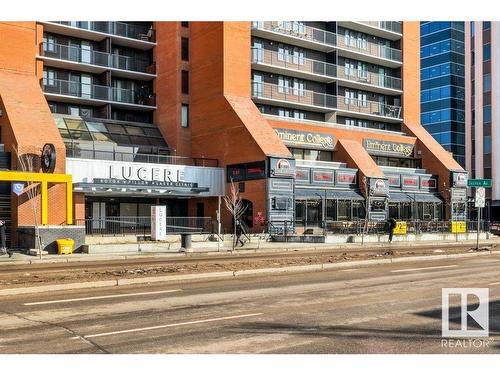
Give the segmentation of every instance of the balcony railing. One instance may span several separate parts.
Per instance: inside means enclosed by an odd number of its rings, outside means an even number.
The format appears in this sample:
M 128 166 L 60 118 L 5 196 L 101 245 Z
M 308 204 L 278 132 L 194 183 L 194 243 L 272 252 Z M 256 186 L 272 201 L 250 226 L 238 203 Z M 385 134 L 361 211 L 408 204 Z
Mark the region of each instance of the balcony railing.
M 341 36 L 337 37 L 337 44 L 339 48 L 341 48 L 381 58 L 401 62 L 402 60 L 402 55 L 401 50 L 392 48 L 384 45 L 371 42 L 365 39 L 357 38 L 345 35 Z
M 252 96 L 256 98 L 261 98 L 287 102 L 290 103 L 302 105 L 335 109 L 335 97 L 331 95 L 293 87 L 286 87 L 268 83 L 252 82 Z
M 280 68 L 329 77 L 334 78 L 338 78 L 361 83 L 392 89 L 401 90 L 402 84 L 400 78 L 365 71 L 341 66 L 307 58 L 301 57 L 297 55 L 285 54 L 261 48 L 252 48 L 252 63 L 257 63 L 269 65 Z
M 280 33 L 285 35 L 299 38 L 313 42 L 336 46 L 336 34 L 328 31 L 308 26 L 300 22 L 294 21 L 252 21 L 252 28 L 267 30 Z
M 155 42 L 155 30 L 151 27 L 114 21 L 52 21 L 55 23 L 87 30 L 110 34 L 135 39 L 150 42 Z
M 154 94 L 149 93 L 147 89 L 136 90 L 126 89 L 122 89 L 113 87 L 56 79 L 49 79 L 51 78 L 43 80 L 44 93 L 70 96 L 83 99 L 109 101 L 148 106 L 155 106 L 155 98 Z
M 371 101 L 331 95 L 308 90 L 301 89 L 296 87 L 287 87 L 268 83 L 252 82 L 252 97 L 287 102 L 287 103 L 327 108 L 331 108 L 332 111 L 337 110 L 355 112 L 368 115 L 388 117 L 396 119 L 401 119 L 401 107 Z
M 285 54 L 261 48 L 252 48 L 252 62 L 270 65 L 281 68 L 294 70 L 307 73 L 335 78 L 336 76 L 336 66 L 333 64 L 301 57 L 297 55 Z
M 359 21 L 359 23 L 361 23 L 375 27 L 389 31 L 401 34 L 402 32 L 402 26 L 401 22 L 395 21 Z
M 102 52 L 75 46 L 71 46 L 59 44 L 44 42 L 41 53 L 43 56 L 74 62 L 101 66 L 104 67 L 145 73 L 154 74 L 155 70 L 153 64 L 146 60 L 120 55 Z
M 337 78 L 344 79 L 360 83 L 368 84 L 391 89 L 401 90 L 402 86 L 402 80 L 399 78 L 376 73 L 366 71 L 352 68 L 348 68 L 339 66 L 337 70 Z
M 336 96 L 336 109 L 342 111 L 347 111 L 360 113 L 362 114 L 379 116 L 388 117 L 396 119 L 401 119 L 401 107 L 392 105 L 385 104 L 373 101 Z
M 218 159 L 204 158 L 198 158 L 160 154 L 147 154 L 138 152 L 126 151 L 122 151 L 115 149 L 102 149 L 105 147 L 113 147 L 112 145 L 101 143 L 86 143 L 75 141 L 65 141 L 66 151 L 66 157 L 73 158 L 100 160 L 105 160 L 127 162 L 163 164 L 168 164 L 190 166 L 215 167 L 219 167 Z

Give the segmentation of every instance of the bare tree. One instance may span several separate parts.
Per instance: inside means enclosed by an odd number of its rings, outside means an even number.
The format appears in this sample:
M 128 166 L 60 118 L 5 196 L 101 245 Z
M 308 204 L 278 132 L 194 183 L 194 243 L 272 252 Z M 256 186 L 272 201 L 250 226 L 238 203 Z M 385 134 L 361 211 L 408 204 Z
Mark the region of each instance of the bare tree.
M 234 237 L 232 243 L 232 252 L 235 248 L 236 234 L 236 226 L 238 221 L 244 213 L 246 211 L 247 207 L 241 199 L 238 189 L 234 183 L 231 178 L 231 185 L 229 195 L 224 196 L 224 202 L 227 209 L 232 215 L 233 223 L 233 233 Z
M 39 212 L 38 206 L 36 198 L 40 193 L 41 187 L 40 183 L 32 181 L 27 181 L 27 185 L 25 189 L 28 199 L 31 205 L 34 217 L 35 239 L 35 245 L 39 251 L 39 256 L 42 260 L 43 243 L 40 235 L 39 222 L 38 224 Z M 33 154 L 25 154 L 21 155 L 14 144 L 12 148 L 17 156 L 18 164 L 23 172 L 35 172 L 36 167 L 37 163 L 37 156 Z

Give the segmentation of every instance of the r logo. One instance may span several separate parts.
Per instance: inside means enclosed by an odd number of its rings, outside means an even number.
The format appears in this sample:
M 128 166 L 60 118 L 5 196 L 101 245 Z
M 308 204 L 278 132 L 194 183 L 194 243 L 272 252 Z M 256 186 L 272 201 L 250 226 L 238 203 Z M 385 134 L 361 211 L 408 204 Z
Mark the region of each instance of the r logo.
M 442 336 L 451 338 L 466 337 L 489 337 L 489 288 L 442 288 Z M 460 296 L 460 329 L 450 329 L 450 314 L 450 296 Z M 478 307 L 468 305 L 468 296 L 475 296 L 479 301 Z M 468 322 L 475 322 L 481 329 L 470 329 Z

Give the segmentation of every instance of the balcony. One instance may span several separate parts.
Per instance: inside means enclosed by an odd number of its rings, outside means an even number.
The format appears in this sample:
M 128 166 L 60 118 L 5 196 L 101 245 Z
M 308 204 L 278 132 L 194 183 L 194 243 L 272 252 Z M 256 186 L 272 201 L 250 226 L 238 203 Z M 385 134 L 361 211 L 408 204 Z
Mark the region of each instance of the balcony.
M 401 107 L 397 106 L 380 103 L 378 102 L 337 96 L 335 97 L 336 105 L 336 109 L 339 114 L 353 116 L 360 118 L 378 120 L 382 120 L 390 122 L 400 122 L 402 119 L 402 114 Z
M 336 44 L 336 34 L 328 31 L 307 26 L 302 23 L 294 21 L 253 21 L 252 24 L 253 35 L 275 40 L 281 42 L 289 43 L 294 45 L 326 52 L 334 51 Z
M 338 55 L 348 58 L 356 59 L 394 68 L 402 66 L 402 50 L 392 48 L 384 45 L 371 42 L 365 39 L 356 38 L 347 36 L 339 36 L 337 39 Z
M 109 69 L 117 70 L 112 73 L 116 76 L 133 79 L 144 79 L 146 80 L 155 78 L 155 66 L 148 61 L 121 55 L 113 54 L 92 50 L 88 48 L 49 43 L 44 42 L 40 57 L 44 60 L 45 65 L 57 67 L 65 69 L 74 69 L 82 71 L 100 74 Z
M 339 66 L 337 70 L 337 77 L 343 87 L 359 88 L 362 86 L 371 91 L 386 94 L 401 94 L 402 86 L 402 80 L 399 78 L 381 74 L 355 69 L 343 67 Z
M 386 94 L 401 94 L 402 82 L 400 78 L 349 68 L 316 60 L 308 59 L 297 55 L 285 54 L 261 48 L 252 48 L 252 68 L 270 73 L 281 74 L 316 81 L 328 83 L 338 80 L 342 82 L 342 86 L 357 88 L 363 87 L 371 91 Z
M 310 110 L 321 112 L 330 112 L 335 110 L 335 97 L 327 94 L 296 88 L 279 86 L 275 84 L 256 82 L 252 82 L 252 97 L 255 101 L 272 105 L 284 105 L 287 107 Z
M 284 106 L 288 108 L 304 109 L 323 113 L 336 111 L 345 116 L 355 116 L 353 117 L 375 120 L 382 120 L 390 122 L 401 122 L 402 116 L 401 107 L 397 106 L 384 104 L 377 102 L 336 96 L 298 88 L 294 87 L 285 87 L 274 84 L 257 82 L 252 82 L 252 97 L 255 102 L 272 105 Z
M 94 105 L 101 105 L 109 103 L 126 108 L 132 107 L 139 110 L 147 110 L 156 108 L 155 95 L 148 93 L 146 89 L 138 90 L 123 89 L 112 87 L 85 83 L 55 79 L 44 79 L 43 84 L 43 89 L 46 96 L 50 99 L 61 100 L 67 102 Z
M 335 80 L 337 67 L 333 64 L 306 58 L 295 55 L 285 54 L 261 48 L 252 48 L 252 63 L 253 67 L 261 71 L 266 71 L 272 73 L 290 75 L 291 72 L 293 76 L 321 82 L 332 82 Z
M 393 41 L 401 39 L 402 35 L 402 23 L 397 21 L 339 21 L 338 24 L 339 26 L 373 35 Z
M 108 37 L 112 37 L 113 43 L 140 49 L 147 49 L 152 48 L 155 44 L 156 40 L 155 30 L 151 27 L 139 25 L 135 25 L 122 22 L 112 21 L 52 21 L 50 22 L 42 22 L 44 25 L 44 31 L 52 32 L 91 40 L 100 41 Z

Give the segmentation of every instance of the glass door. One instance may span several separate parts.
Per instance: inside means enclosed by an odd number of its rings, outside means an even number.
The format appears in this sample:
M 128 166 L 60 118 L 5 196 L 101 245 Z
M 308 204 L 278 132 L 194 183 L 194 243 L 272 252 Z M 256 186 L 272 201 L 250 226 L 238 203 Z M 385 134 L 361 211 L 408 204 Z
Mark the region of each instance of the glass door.
M 80 62 L 81 57 L 80 48 L 81 48 L 79 43 L 74 41 L 70 41 L 69 44 L 69 58 L 71 61 Z
M 252 57 L 254 62 L 263 62 L 263 44 L 261 40 L 257 40 L 257 39 L 253 41 Z
M 263 77 L 261 74 L 255 73 L 253 75 L 253 95 L 258 97 L 262 96 L 263 92 Z
M 74 73 L 70 73 L 69 78 L 69 95 L 80 97 L 81 93 L 81 79 L 80 74 Z
M 91 48 L 90 43 L 86 41 L 82 41 L 81 44 L 81 52 L 80 61 L 83 63 L 91 64 L 92 63 L 91 54 Z
M 104 202 L 92 202 L 92 229 L 104 229 L 105 227 L 106 213 L 106 203 Z
M 90 99 L 92 96 L 92 78 L 90 75 L 86 74 L 82 74 L 81 77 L 81 97 Z

